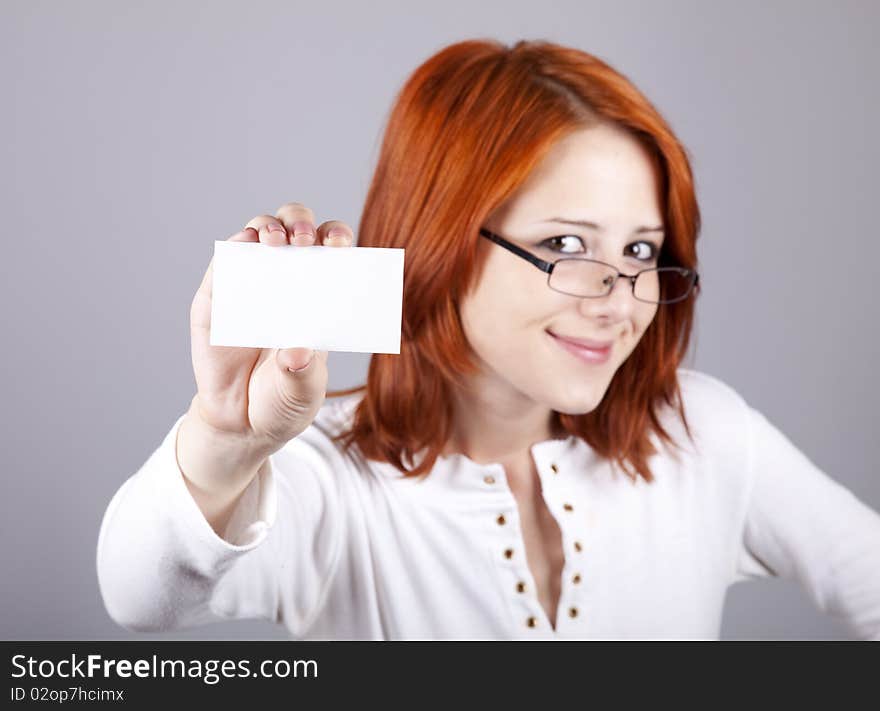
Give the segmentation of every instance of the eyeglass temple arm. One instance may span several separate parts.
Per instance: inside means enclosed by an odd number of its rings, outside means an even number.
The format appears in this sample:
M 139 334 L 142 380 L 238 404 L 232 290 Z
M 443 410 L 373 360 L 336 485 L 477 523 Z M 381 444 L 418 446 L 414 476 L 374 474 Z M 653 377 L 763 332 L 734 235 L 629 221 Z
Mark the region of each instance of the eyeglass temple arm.
M 545 261 L 494 233 L 484 228 L 480 228 L 478 233 L 533 264 L 543 271 L 549 274 L 553 271 L 554 263 Z

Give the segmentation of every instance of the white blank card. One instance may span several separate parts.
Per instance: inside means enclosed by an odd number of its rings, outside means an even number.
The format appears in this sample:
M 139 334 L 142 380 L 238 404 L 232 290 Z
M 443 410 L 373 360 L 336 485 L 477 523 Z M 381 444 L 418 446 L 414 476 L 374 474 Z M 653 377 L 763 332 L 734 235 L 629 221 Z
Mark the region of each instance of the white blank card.
M 390 248 L 271 245 L 246 242 L 215 241 L 214 253 L 210 345 L 275 348 L 306 347 L 322 350 L 400 354 L 404 249 Z

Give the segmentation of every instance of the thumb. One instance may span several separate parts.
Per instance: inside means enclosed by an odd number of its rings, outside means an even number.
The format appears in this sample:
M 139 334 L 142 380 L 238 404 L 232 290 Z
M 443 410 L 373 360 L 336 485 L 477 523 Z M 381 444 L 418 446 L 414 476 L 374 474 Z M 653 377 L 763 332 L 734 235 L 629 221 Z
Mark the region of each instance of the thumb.
M 276 361 L 278 365 L 283 371 L 292 373 L 309 369 L 316 354 L 313 349 L 296 347 L 297 348 L 278 349 L 276 356 Z
M 299 400 L 313 398 L 323 398 L 326 385 L 327 374 L 326 367 L 328 351 L 305 348 L 291 348 L 289 349 L 279 349 L 276 354 L 276 363 L 285 384 L 285 390 L 296 395 Z
M 303 430 L 313 421 L 325 399 L 328 373 L 325 364 L 326 353 L 308 348 L 290 348 L 270 350 L 262 363 L 258 365 L 252 377 L 249 392 L 249 413 L 254 431 L 274 443 L 284 443 Z
M 276 387 L 280 387 L 285 408 L 290 408 L 290 415 L 306 415 L 312 418 L 324 400 L 327 381 L 327 372 L 325 367 L 321 367 L 321 361 L 326 362 L 326 352 L 307 348 L 278 349 L 275 358 L 277 372 Z

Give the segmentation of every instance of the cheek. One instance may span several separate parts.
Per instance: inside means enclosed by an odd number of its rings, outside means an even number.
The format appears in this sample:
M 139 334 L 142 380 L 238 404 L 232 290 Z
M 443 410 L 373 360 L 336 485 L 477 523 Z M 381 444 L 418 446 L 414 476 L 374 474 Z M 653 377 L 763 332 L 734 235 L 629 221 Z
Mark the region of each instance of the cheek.
M 513 289 L 507 284 L 492 289 L 486 284 L 460 305 L 459 312 L 464 333 L 473 351 L 496 372 L 515 379 L 520 371 L 529 372 L 535 368 L 535 363 L 530 362 L 546 355 L 544 350 L 535 341 L 543 336 L 541 325 L 550 312 L 536 296 L 521 289 Z
M 545 292 L 549 290 L 538 280 L 524 278 L 514 270 L 491 269 L 487 268 L 479 285 L 462 304 L 460 310 L 463 326 L 470 331 L 475 341 L 480 340 L 480 335 L 493 334 L 493 341 L 500 337 L 515 339 L 528 331 L 536 320 L 544 319 L 552 307 Z
M 461 320 L 465 335 L 474 350 L 482 357 L 487 360 L 494 360 L 493 356 L 507 347 L 508 341 L 512 338 L 513 330 L 511 323 L 510 304 L 503 301 L 489 298 L 487 294 L 479 294 L 461 305 Z
M 623 341 L 624 346 L 621 350 L 619 359 L 618 366 L 628 359 L 638 346 L 646 332 L 653 322 L 658 310 L 658 305 L 645 305 L 645 309 L 634 312 L 631 319 L 632 331 Z
M 643 335 L 653 322 L 659 308 L 659 305 L 652 305 L 644 304 L 645 308 L 637 314 L 636 319 L 637 337 Z

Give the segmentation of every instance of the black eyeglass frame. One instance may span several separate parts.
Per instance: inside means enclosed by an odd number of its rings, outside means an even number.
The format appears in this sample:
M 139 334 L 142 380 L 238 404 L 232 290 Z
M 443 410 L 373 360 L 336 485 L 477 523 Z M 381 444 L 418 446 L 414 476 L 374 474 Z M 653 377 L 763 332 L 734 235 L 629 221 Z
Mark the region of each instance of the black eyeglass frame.
M 628 275 L 618 271 L 615 266 L 598 260 L 576 257 L 563 257 L 552 262 L 546 261 L 502 237 L 484 228 L 479 228 L 480 234 L 529 262 L 548 275 L 548 287 L 556 291 L 581 298 L 601 298 L 611 293 L 618 279 L 622 277 L 630 280 L 632 296 L 643 303 L 660 304 L 676 303 L 690 297 L 699 284 L 699 274 L 696 270 L 673 266 L 657 267 L 641 270 L 633 275 Z M 605 294 L 597 296 L 583 296 L 560 291 L 549 285 L 552 273 L 557 263 L 566 260 L 572 260 L 594 262 L 607 266 L 616 272 L 616 277 Z M 687 293 L 676 299 L 661 301 L 649 301 L 635 297 L 634 290 L 636 280 L 641 273 L 658 270 L 675 270 L 685 275 L 693 275 L 693 280 Z

